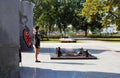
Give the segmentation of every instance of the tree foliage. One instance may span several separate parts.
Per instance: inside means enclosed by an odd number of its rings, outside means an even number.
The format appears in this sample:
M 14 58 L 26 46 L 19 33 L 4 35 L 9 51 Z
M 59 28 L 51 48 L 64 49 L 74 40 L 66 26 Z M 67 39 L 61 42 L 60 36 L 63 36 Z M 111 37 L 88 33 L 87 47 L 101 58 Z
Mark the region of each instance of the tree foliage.
M 92 30 L 90 31 L 95 32 L 95 30 L 101 30 L 102 27 L 107 26 L 111 24 L 115 24 L 118 28 L 119 30 L 120 28 L 120 4 L 120 0 L 26 0 L 33 2 L 35 4 L 34 11 L 34 25 L 38 25 L 46 31 L 50 31 L 49 32 L 54 30 L 54 26 L 56 26 L 59 30 L 62 34 L 62 32 L 66 32 L 66 28 L 67 29 L 69 25 L 72 25 L 73 27 L 76 31 L 80 30 L 80 29 L 85 31 L 87 35 L 87 30 Z
M 82 10 L 82 14 L 81 15 L 85 17 L 86 17 L 88 23 L 89 22 L 90 22 L 97 17 L 95 16 L 99 14 L 100 16 L 101 14 L 102 19 L 99 21 L 101 22 L 103 26 L 107 26 L 111 24 L 116 24 L 119 28 L 120 24 L 120 21 L 119 23 L 120 19 L 120 7 L 119 3 L 120 5 L 120 0 L 86 0 L 85 4 L 84 2 L 83 4 L 84 8 Z

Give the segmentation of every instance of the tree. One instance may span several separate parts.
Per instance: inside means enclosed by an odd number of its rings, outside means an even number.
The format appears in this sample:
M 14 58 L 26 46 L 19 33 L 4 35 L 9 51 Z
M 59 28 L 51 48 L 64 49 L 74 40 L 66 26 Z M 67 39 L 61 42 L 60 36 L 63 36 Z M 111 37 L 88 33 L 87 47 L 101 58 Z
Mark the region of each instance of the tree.
M 81 28 L 86 31 L 88 30 L 84 28 L 86 27 L 81 27 L 87 24 L 82 24 L 87 22 L 84 22 L 87 20 L 82 21 L 83 19 L 83 17 L 79 18 L 77 15 L 79 11 L 80 12 L 81 11 L 83 7 L 81 3 L 82 2 L 85 0 L 58 0 L 60 1 L 56 0 L 37 0 L 33 2 L 36 4 L 35 5 L 34 10 L 34 25 L 38 25 L 42 27 L 40 28 L 44 28 L 42 29 L 46 28 L 46 31 L 50 31 L 54 30 L 54 25 L 55 25 L 60 29 L 58 30 L 62 33 L 63 31 L 65 34 L 67 27 L 68 29 L 68 25 L 72 24 L 75 29 L 78 30 Z M 78 23 L 78 25 L 75 24 Z M 32 1 L 34 0 L 30 0 Z
M 119 23 L 120 19 L 120 4 L 119 6 L 120 2 L 119 0 L 87 0 L 83 3 L 84 9 L 83 7 L 82 12 L 83 13 L 79 14 L 87 19 L 87 22 L 90 22 L 97 17 L 95 16 L 99 14 L 102 18 L 99 22 L 103 23 L 102 24 L 102 26 L 107 26 L 111 24 L 116 24 L 118 27 L 119 29 L 120 25 L 120 21 Z

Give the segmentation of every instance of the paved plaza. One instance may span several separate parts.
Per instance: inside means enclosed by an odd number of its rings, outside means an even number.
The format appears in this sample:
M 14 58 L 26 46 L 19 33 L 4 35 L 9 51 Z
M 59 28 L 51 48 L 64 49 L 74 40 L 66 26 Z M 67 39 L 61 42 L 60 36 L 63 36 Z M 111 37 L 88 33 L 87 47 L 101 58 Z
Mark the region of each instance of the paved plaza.
M 20 77 L 23 78 L 120 78 L 120 43 L 116 42 L 118 43 L 109 42 L 99 41 L 85 40 L 81 40 L 81 43 L 41 43 L 41 48 L 39 52 L 39 59 L 43 62 L 39 63 L 35 63 L 34 52 L 22 52 L 22 63 L 20 63 Z M 99 59 L 89 60 L 55 60 L 51 60 L 50 57 L 50 53 L 54 53 L 56 47 L 69 48 L 81 48 L 88 49 L 90 53 L 98 58 Z

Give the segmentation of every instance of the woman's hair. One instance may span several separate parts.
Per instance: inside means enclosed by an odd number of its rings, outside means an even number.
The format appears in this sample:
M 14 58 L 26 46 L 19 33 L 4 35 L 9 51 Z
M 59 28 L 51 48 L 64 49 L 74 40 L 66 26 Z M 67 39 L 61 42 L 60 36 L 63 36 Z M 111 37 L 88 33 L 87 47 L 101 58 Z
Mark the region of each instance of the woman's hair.
M 39 26 L 36 26 L 35 28 L 36 30 L 39 29 Z

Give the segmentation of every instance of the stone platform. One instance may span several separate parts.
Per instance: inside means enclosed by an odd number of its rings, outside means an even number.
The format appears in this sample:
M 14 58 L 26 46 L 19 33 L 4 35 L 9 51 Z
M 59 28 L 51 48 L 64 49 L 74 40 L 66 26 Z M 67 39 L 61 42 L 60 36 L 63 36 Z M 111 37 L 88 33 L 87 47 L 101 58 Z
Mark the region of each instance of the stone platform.
M 62 59 L 68 59 L 66 60 L 73 59 L 79 59 L 77 60 L 84 59 L 84 60 L 87 59 L 85 60 L 90 59 L 96 59 L 98 58 L 92 55 L 87 56 L 89 57 L 81 56 L 62 56 L 58 57 L 57 54 L 53 53 L 49 55 L 51 56 L 49 57 L 53 60 Z
M 34 52 L 22 52 L 22 64 L 20 64 L 20 78 L 120 78 L 120 51 L 120 47 L 119 49 L 120 44 L 119 42 L 115 43 L 106 42 L 102 41 L 101 41 L 83 40 L 81 40 L 82 44 L 78 43 L 68 43 L 70 44 L 62 43 L 41 43 L 41 48 L 39 51 L 39 61 L 40 59 L 41 63 L 35 63 L 35 61 Z M 55 53 L 55 48 L 58 46 L 62 48 L 76 48 L 83 47 L 84 49 L 88 49 L 90 53 L 98 58 L 97 60 L 76 60 L 72 59 L 60 60 L 54 60 L 50 59 L 50 54 Z

